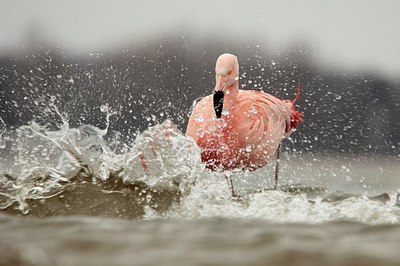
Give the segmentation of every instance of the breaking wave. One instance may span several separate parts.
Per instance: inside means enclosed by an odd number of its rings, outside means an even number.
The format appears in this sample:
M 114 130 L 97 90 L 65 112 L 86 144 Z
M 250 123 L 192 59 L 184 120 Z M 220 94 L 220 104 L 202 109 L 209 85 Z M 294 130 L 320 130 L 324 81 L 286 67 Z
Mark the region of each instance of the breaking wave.
M 278 222 L 295 222 L 316 223 L 339 220 L 347 220 L 368 223 L 399 223 L 400 213 L 398 191 L 388 191 L 372 196 L 362 193 L 349 193 L 339 192 L 328 186 L 309 185 L 305 182 L 298 184 L 291 180 L 281 181 L 281 187 L 277 190 L 273 189 L 271 165 L 254 172 L 232 173 L 235 186 L 241 196 L 233 199 L 223 173 L 212 172 L 204 168 L 199 155 L 199 149 L 192 140 L 179 131 L 175 124 L 169 120 L 151 127 L 137 136 L 133 143 L 122 143 L 116 134 L 110 139 L 108 130 L 111 116 L 116 115 L 105 105 L 100 107 L 106 118 L 106 126 L 102 129 L 88 124 L 72 129 L 67 120 L 59 111 L 56 106 L 52 105 L 52 111 L 58 115 L 61 121 L 55 130 L 48 125 L 42 125 L 34 121 L 17 129 L 13 132 L 5 132 L 5 125 L 0 123 L 0 135 L 3 135 L 0 183 L 0 208 L 4 213 L 42 217 L 65 215 L 81 215 L 146 219 L 173 218 L 193 219 L 207 217 L 246 218 L 258 218 Z M 303 180 L 299 176 L 295 181 Z

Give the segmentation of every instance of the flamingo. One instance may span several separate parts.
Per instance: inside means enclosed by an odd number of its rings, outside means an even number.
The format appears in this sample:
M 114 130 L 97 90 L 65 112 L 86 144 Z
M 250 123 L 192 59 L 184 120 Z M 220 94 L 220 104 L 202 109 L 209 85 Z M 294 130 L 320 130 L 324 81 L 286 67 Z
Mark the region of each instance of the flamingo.
M 194 107 L 189 119 L 186 134 L 194 140 L 201 150 L 201 157 L 207 168 L 216 171 L 223 171 L 227 173 L 238 170 L 246 170 L 253 171 L 264 166 L 276 155 L 275 178 L 275 189 L 278 184 L 279 160 L 282 140 L 288 138 L 292 132 L 302 121 L 302 113 L 295 109 L 295 104 L 300 94 L 300 86 L 298 82 L 298 91 L 294 100 L 282 100 L 265 92 L 253 90 L 239 90 L 239 66 L 237 57 L 226 52 L 217 59 L 215 70 L 216 83 L 213 93 L 201 99 Z M 232 195 L 235 195 L 231 176 L 226 176 L 230 182 Z

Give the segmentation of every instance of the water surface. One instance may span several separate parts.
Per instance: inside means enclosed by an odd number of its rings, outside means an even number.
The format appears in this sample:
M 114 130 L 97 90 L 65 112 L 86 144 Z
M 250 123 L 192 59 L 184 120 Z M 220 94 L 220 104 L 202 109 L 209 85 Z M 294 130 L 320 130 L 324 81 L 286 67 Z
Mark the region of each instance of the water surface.
M 108 126 L 103 129 L 88 125 L 70 129 L 67 120 L 63 119 L 57 130 L 33 123 L 4 134 L 5 146 L 1 151 L 0 222 L 0 265 L 263 265 L 400 265 L 400 255 L 397 248 L 400 244 L 399 157 L 359 157 L 347 155 L 298 154 L 294 152 L 284 152 L 279 189 L 273 189 L 273 163 L 258 171 L 232 173 L 234 186 L 239 197 L 232 197 L 224 173 L 209 172 L 201 163 L 198 148 L 168 120 L 138 135 L 134 143 L 120 143 L 118 139 L 106 138 Z M 112 113 L 103 106 L 108 121 Z M 290 151 L 294 144 L 289 141 L 285 145 Z

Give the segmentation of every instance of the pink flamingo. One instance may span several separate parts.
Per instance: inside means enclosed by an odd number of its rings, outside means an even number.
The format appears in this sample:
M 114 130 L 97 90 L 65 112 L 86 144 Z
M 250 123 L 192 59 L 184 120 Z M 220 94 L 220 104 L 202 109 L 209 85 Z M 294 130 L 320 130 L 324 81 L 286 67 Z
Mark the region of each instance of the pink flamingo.
M 221 55 L 217 60 L 215 69 L 216 75 L 216 83 L 213 94 L 207 96 L 201 99 L 195 106 L 189 120 L 186 134 L 195 140 L 197 144 L 201 149 L 201 157 L 207 168 L 218 171 L 229 170 L 248 170 L 252 171 L 264 166 L 272 159 L 276 153 L 277 161 L 275 171 L 275 187 L 277 187 L 278 178 L 280 149 L 282 140 L 290 135 L 293 129 L 297 127 L 302 120 L 302 113 L 295 109 L 295 103 L 300 94 L 300 87 L 298 83 L 298 91 L 294 100 L 281 100 L 269 94 L 260 91 L 239 89 L 239 65 L 236 56 L 227 53 Z M 230 181 L 233 196 L 234 194 L 232 179 L 227 176 Z

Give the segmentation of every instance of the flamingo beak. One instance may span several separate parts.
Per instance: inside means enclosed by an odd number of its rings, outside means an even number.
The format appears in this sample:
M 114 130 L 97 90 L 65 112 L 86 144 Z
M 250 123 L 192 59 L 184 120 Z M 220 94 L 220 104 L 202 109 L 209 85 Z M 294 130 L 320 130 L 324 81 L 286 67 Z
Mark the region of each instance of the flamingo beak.
M 226 83 L 226 76 L 218 75 L 217 74 L 216 80 L 216 84 L 214 90 L 213 100 L 214 110 L 218 119 L 221 118 L 223 107 L 224 94 L 224 90 L 227 84 Z
M 214 109 L 217 119 L 221 118 L 223 108 L 224 92 L 222 91 L 215 91 L 213 97 L 213 101 Z
M 214 91 L 222 91 L 226 88 L 228 84 L 227 85 L 228 81 L 228 77 L 227 76 L 217 75 L 216 80 L 216 82 L 215 86 Z

